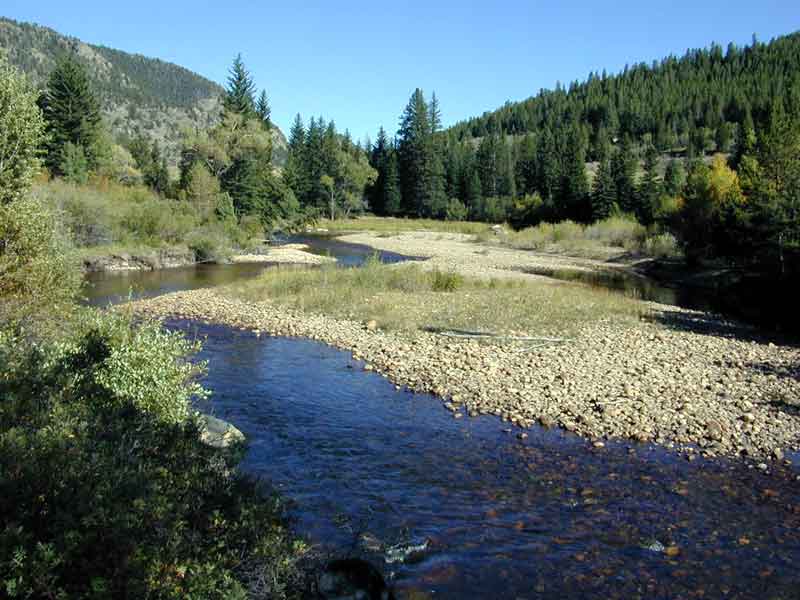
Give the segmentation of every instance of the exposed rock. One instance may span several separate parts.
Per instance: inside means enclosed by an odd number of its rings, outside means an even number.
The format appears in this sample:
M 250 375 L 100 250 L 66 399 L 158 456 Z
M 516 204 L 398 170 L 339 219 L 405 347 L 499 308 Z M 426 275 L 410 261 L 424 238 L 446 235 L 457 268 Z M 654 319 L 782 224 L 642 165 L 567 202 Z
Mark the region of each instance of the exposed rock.
M 204 423 L 201 430 L 201 440 L 206 444 L 216 448 L 225 449 L 245 441 L 245 437 L 243 433 L 231 424 L 218 418 L 208 415 L 200 415 Z

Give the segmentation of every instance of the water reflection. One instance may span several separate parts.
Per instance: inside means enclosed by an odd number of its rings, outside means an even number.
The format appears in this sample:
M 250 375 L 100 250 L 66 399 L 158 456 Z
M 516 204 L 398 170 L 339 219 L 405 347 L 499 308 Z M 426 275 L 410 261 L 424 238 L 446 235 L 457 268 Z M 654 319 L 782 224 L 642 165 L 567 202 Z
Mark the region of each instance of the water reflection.
M 736 462 L 698 460 L 692 463 L 658 448 L 610 443 L 603 449 L 590 448 L 582 439 L 557 432 L 536 430 L 522 443 L 494 417 L 454 420 L 434 397 L 400 391 L 378 375 L 364 372 L 346 353 L 309 341 L 263 337 L 205 325 L 195 330 L 207 338 L 203 355 L 208 361 L 216 413 L 246 432 L 251 445 L 242 468 L 269 480 L 294 501 L 299 531 L 341 553 L 358 552 L 381 564 L 389 552 L 426 542 L 427 548 L 402 562 L 384 562 L 400 590 L 423 590 L 441 598 L 795 598 L 800 581 L 800 486 L 793 471 L 781 468 L 769 476 Z

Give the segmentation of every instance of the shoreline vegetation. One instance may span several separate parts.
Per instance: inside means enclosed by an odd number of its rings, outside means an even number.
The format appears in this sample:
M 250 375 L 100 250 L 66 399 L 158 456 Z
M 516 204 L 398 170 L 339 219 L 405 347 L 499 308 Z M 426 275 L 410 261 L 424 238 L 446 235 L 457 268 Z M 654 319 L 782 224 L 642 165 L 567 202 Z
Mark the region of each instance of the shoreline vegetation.
M 704 313 L 635 300 L 613 293 L 522 273 L 518 267 L 543 258 L 524 251 L 490 248 L 487 254 L 461 234 L 442 234 L 428 231 L 390 236 L 363 233 L 344 236 L 345 241 L 430 257 L 422 263 L 387 265 L 372 261 L 360 269 L 276 268 L 248 282 L 211 289 L 175 293 L 132 303 L 132 310 L 155 318 L 174 317 L 218 323 L 270 334 L 306 337 L 345 349 L 399 386 L 439 396 L 455 417 L 493 414 L 523 428 L 536 424 L 561 427 L 602 445 L 605 438 L 661 443 L 687 455 L 724 456 L 742 455 L 755 460 L 784 460 L 785 451 L 800 449 L 800 420 L 794 400 L 800 395 L 799 352 L 797 347 L 778 343 L 750 328 Z M 533 337 L 528 341 L 451 337 L 437 331 L 490 331 L 506 338 Z M 594 261 L 580 258 L 574 268 L 592 268 Z M 560 262 L 571 259 L 544 257 Z
M 608 438 L 660 443 L 691 457 L 747 455 L 763 470 L 800 446 L 799 348 L 705 313 L 649 303 L 534 274 L 629 267 L 639 257 L 684 257 L 690 265 L 719 260 L 760 271 L 780 287 L 794 281 L 800 261 L 800 120 L 796 100 L 800 38 L 796 33 L 765 44 L 701 50 L 555 90 L 445 130 L 438 96 L 415 89 L 403 111 L 396 136 L 380 127 L 375 144 L 338 131 L 333 120 L 296 117 L 281 166 L 276 165 L 270 103 L 239 56 L 234 59 L 217 117 L 185 128 L 169 157 L 157 140 L 140 132 L 112 136 L 99 91 L 80 52 L 60 52 L 39 90 L 0 53 L 0 417 L 0 586 L 11 597 L 299 598 L 309 590 L 308 547 L 294 535 L 280 500 L 236 469 L 240 456 L 204 445 L 191 400 L 208 396 L 197 380 L 206 366 L 192 361 L 199 347 L 144 316 L 197 319 L 274 334 L 308 337 L 345 349 L 399 386 L 435 393 L 456 418 L 491 414 L 522 427 L 560 427 L 602 446 Z M 100 268 L 156 268 L 190 261 L 282 261 L 314 263 L 266 270 L 258 279 L 225 287 L 172 293 L 103 312 L 78 306 L 81 258 Z M 428 259 L 422 263 L 342 269 L 297 247 L 261 253 L 270 231 L 299 231 L 328 215 L 321 229 L 337 230 L 368 210 L 377 215 L 423 217 L 424 223 L 365 222 L 343 239 Z M 11 55 L 30 69 L 33 46 L 14 46 Z

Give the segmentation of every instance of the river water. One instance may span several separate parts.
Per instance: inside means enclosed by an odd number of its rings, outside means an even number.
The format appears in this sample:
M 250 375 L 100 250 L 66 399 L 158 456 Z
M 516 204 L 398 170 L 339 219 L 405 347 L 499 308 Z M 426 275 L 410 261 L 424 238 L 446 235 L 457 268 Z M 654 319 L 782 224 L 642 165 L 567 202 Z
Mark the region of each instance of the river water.
M 400 390 L 341 351 L 307 340 L 265 337 L 224 327 L 173 320 L 166 325 L 204 340 L 201 358 L 210 361 L 206 385 L 214 392 L 209 411 L 241 428 L 250 444 L 241 468 L 269 482 L 289 500 L 298 533 L 336 555 L 359 555 L 379 566 L 396 588 L 400 598 L 576 598 L 643 598 L 652 599 L 709 598 L 798 599 L 800 587 L 800 469 L 771 465 L 769 474 L 739 461 L 697 459 L 693 463 L 655 446 L 609 442 L 599 449 L 572 435 L 533 427 L 524 441 L 494 416 L 456 420 L 435 397 Z M 255 275 L 263 266 L 250 270 L 201 269 L 193 278 L 177 270 L 162 272 L 138 293 L 150 295 Z M 88 289 L 96 302 L 106 302 L 123 288 L 121 283 Z

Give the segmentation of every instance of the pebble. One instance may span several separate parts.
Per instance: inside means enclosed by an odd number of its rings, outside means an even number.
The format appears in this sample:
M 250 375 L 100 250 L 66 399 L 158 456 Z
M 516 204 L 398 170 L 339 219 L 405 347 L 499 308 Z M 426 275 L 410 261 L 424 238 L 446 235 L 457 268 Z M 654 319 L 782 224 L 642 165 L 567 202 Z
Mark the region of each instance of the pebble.
M 739 456 L 743 447 L 750 458 L 782 460 L 786 450 L 799 448 L 800 416 L 797 411 L 774 412 L 770 398 L 800 398 L 800 351 L 794 347 L 748 340 L 731 335 L 708 335 L 712 325 L 724 332 L 727 325 L 701 313 L 670 307 L 666 314 L 679 314 L 691 324 L 694 318 L 704 325 L 701 334 L 644 321 L 637 324 L 600 320 L 585 327 L 571 342 L 533 349 L 512 344 L 445 339 L 432 333 L 382 330 L 368 322 L 307 314 L 265 302 L 251 303 L 225 296 L 224 288 L 177 292 L 133 302 L 134 311 L 159 317 L 181 314 L 190 319 L 225 324 L 265 334 L 303 336 L 349 351 L 366 362 L 363 369 L 381 372 L 400 390 L 436 393 L 471 416 L 490 413 L 525 428 L 536 422 L 547 428 L 559 426 L 589 439 L 629 439 L 688 448 L 698 446 L 709 455 Z M 658 315 L 662 307 L 648 303 L 649 315 Z M 463 417 L 462 412 L 454 412 L 454 419 Z

